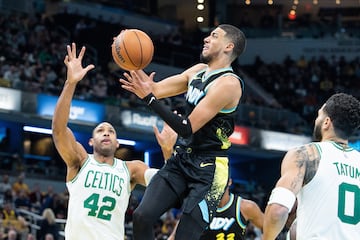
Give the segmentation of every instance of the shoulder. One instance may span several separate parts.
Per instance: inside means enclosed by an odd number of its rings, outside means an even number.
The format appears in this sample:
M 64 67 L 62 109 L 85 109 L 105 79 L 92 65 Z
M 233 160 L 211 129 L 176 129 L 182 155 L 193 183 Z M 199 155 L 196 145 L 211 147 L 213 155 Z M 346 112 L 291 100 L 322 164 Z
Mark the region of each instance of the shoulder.
M 130 176 L 131 179 L 135 179 L 139 176 L 143 176 L 145 170 L 149 168 L 143 161 L 139 160 L 133 160 L 131 161 L 125 161 L 125 163 L 128 169 Z
M 142 161 L 140 160 L 134 160 L 130 161 L 124 161 L 126 165 L 130 172 L 136 171 L 136 170 L 145 168 L 149 167 Z
M 243 212 L 248 212 L 254 210 L 255 207 L 255 209 L 259 208 L 257 204 L 254 201 L 246 199 L 241 198 L 241 203 L 240 207 L 242 212 L 245 211 Z
M 206 69 L 209 66 L 206 64 L 200 63 L 195 65 L 194 65 L 191 67 L 185 70 L 182 74 L 186 76 L 189 80 L 190 79 L 195 75 L 200 72 Z
M 292 149 L 287 152 L 285 158 L 290 158 L 298 162 L 301 161 L 305 162 L 306 161 L 311 161 L 319 159 L 320 155 L 318 144 L 318 143 L 313 142 L 311 143 L 302 145 L 298 147 Z

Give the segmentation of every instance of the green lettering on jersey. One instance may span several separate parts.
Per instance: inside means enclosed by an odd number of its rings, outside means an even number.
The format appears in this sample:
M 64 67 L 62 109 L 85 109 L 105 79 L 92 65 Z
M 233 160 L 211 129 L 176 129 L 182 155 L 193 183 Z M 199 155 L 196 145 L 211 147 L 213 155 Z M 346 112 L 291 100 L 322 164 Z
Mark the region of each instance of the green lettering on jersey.
M 106 196 L 102 198 L 101 202 L 99 201 L 100 199 L 100 195 L 95 193 L 94 193 L 88 197 L 84 202 L 83 207 L 89 209 L 88 216 L 91 216 L 105 220 L 110 221 L 112 216 L 111 212 L 114 210 L 116 204 L 116 200 L 110 196 Z
M 345 223 L 357 225 L 360 221 L 360 189 L 358 186 L 351 184 L 345 183 L 343 183 L 339 185 L 338 199 L 338 216 L 341 221 Z M 353 208 L 349 207 L 353 205 Z

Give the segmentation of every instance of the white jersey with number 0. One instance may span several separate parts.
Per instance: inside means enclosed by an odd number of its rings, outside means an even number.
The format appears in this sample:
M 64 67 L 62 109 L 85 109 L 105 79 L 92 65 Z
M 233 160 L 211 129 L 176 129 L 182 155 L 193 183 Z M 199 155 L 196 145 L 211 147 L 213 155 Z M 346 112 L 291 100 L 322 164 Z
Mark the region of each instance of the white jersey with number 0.
M 71 181 L 66 183 L 70 195 L 68 209 L 68 213 L 65 231 L 65 236 L 66 240 L 78 240 L 82 239 L 91 240 L 124 240 L 124 223 L 125 213 L 127 209 L 130 193 L 130 179 L 128 170 L 124 161 L 115 158 L 112 166 L 102 163 L 95 160 L 93 155 L 89 154 L 88 158 L 75 178 Z
M 313 179 L 307 184 L 303 188 L 298 194 L 297 223 L 297 240 L 360 240 L 360 153 L 352 148 L 343 149 L 341 146 L 334 142 L 321 142 L 316 144 L 320 153 L 321 159 L 316 173 Z

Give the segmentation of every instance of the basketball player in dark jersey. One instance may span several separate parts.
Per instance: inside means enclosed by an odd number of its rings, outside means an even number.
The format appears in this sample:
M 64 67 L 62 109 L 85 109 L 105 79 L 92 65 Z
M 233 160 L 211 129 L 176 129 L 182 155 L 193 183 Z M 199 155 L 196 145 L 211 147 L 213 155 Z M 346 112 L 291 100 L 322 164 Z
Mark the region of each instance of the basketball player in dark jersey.
M 224 239 L 241 240 L 245 239 L 246 229 L 249 222 L 250 222 L 262 231 L 263 219 L 264 215 L 259 206 L 253 201 L 245 199 L 236 194 L 230 193 L 230 187 L 232 183 L 232 179 L 230 177 L 228 185 L 216 211 L 216 213 L 212 221 L 207 229 L 203 233 L 200 240 L 213 240 Z M 161 148 L 165 160 L 168 159 L 173 151 L 173 147 L 175 143 L 177 135 L 174 131 L 165 124 L 161 133 L 155 125 L 154 132 L 158 143 Z M 175 240 L 175 230 L 174 230 L 167 240 Z
M 233 71 L 231 65 L 244 50 L 246 41 L 243 33 L 237 28 L 231 25 L 223 24 L 216 28 L 205 38 L 201 57 L 202 63 L 196 64 L 183 72 L 160 81 L 153 81 L 154 73 L 148 75 L 142 70 L 132 71 L 124 74 L 126 79 L 120 79 L 123 88 L 134 93 L 146 102 L 150 108 L 154 111 L 177 132 L 180 138 L 173 154 L 166 164 L 152 179 L 150 184 L 147 188 L 140 204 L 134 213 L 134 240 L 153 240 L 153 225 L 163 213 L 181 203 L 183 211 L 176 234 L 177 239 L 186 239 L 197 240 L 210 223 L 216 212 L 217 207 L 227 186 L 229 175 L 228 150 L 231 145 L 229 137 L 233 132 L 236 112 L 243 90 L 242 80 Z M 182 117 L 175 114 L 157 99 L 169 97 L 186 93 L 187 111 Z

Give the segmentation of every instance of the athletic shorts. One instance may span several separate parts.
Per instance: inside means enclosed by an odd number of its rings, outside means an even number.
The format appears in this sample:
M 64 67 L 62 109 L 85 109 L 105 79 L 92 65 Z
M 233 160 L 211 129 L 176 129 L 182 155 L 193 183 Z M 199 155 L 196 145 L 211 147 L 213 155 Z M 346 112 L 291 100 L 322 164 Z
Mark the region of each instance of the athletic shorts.
M 205 153 L 195 153 L 190 150 L 192 149 L 183 149 L 177 148 L 173 155 L 159 171 L 159 175 L 166 179 L 169 184 L 179 197 L 182 203 L 182 211 L 185 213 L 190 213 L 197 204 L 199 206 L 205 222 L 210 222 L 216 212 L 217 207 L 227 186 L 229 175 L 228 157 L 214 155 L 220 153 L 213 153 L 209 152 Z

